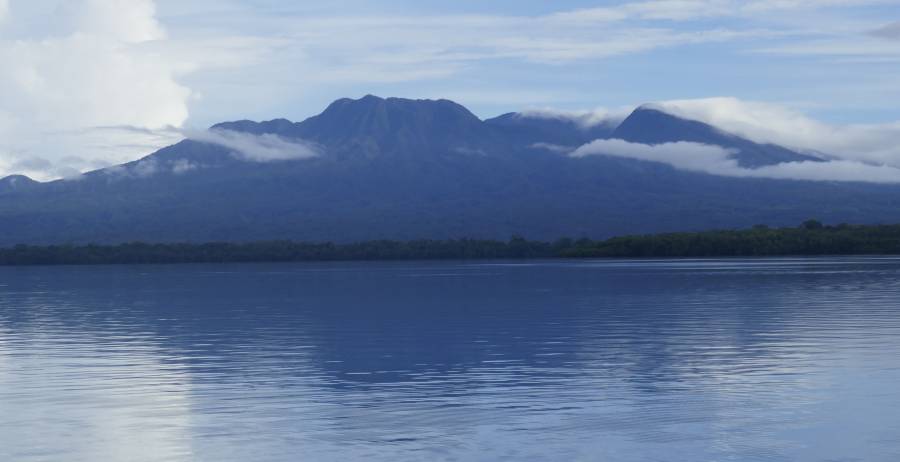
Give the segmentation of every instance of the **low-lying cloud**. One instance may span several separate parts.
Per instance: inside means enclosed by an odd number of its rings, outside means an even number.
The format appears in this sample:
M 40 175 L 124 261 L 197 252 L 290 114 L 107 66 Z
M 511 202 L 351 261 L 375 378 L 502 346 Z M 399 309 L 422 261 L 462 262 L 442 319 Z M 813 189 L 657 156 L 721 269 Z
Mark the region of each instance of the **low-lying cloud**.
M 573 151 L 569 156 L 578 157 L 602 155 L 664 163 L 677 169 L 730 177 L 783 179 L 799 180 L 886 183 L 900 183 L 900 168 L 887 165 L 875 165 L 849 160 L 787 162 L 758 168 L 742 168 L 733 157 L 735 151 L 718 146 L 691 142 L 678 142 L 650 145 L 629 142 L 617 139 L 593 141 Z
M 729 97 L 666 101 L 650 105 L 677 116 L 700 121 L 757 142 L 776 144 L 803 151 L 814 151 L 836 160 L 847 160 L 870 164 L 886 165 L 900 168 L 900 121 L 877 124 L 860 124 L 838 125 L 821 122 L 782 105 L 762 102 L 745 101 Z
M 180 175 L 204 167 L 188 159 L 183 159 L 165 160 L 152 157 L 148 157 L 129 164 L 112 166 L 98 171 L 112 179 L 137 178 L 149 178 L 161 174 L 169 174 Z M 84 175 L 70 177 L 65 179 L 76 180 L 83 178 Z
M 588 129 L 600 125 L 618 125 L 628 114 L 631 111 L 627 109 L 615 110 L 610 110 L 602 108 L 586 111 L 568 111 L 550 108 L 534 108 L 524 110 L 518 113 L 517 117 L 540 119 L 547 119 L 569 121 L 584 129 Z
M 238 157 L 244 160 L 259 162 L 306 159 L 320 155 L 320 150 L 316 144 L 302 140 L 284 138 L 274 134 L 263 134 L 259 135 L 220 129 L 211 129 L 211 130 L 188 133 L 188 138 L 197 141 L 218 145 L 230 149 Z

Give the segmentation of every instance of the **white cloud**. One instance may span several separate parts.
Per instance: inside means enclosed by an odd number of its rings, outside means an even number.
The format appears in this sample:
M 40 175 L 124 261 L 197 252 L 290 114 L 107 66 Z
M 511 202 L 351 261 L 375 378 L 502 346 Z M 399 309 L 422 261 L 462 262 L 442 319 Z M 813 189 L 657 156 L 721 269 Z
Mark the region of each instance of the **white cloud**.
M 537 65 L 568 71 L 567 66 L 614 57 L 690 45 L 731 42 L 735 53 L 751 45 L 780 53 L 822 54 L 843 47 L 847 56 L 875 60 L 900 59 L 891 42 L 865 33 L 881 26 L 879 37 L 890 35 L 891 27 L 862 18 L 848 26 L 840 8 L 893 3 L 897 0 L 677 0 L 621 1 L 618 5 L 545 14 L 367 14 L 381 8 L 366 8 L 348 15 L 340 9 L 289 1 L 275 9 L 244 1 L 116 0 L 14 0 L 8 12 L 8 0 L 0 0 L 0 133 L 0 175 L 19 172 L 9 170 L 22 158 L 45 158 L 52 167 L 32 174 L 41 179 L 56 177 L 62 170 L 83 168 L 62 159 L 78 157 L 92 164 L 130 161 L 174 141 L 171 128 L 182 128 L 191 114 L 210 124 L 230 117 L 295 116 L 300 98 L 310 87 L 333 96 L 401 88 L 395 83 L 418 81 L 451 83 L 417 87 L 406 84 L 401 91 L 446 97 L 445 89 L 466 88 L 459 98 L 507 106 L 560 103 L 560 94 L 570 81 L 525 77 Z M 524 71 L 522 79 L 497 78 L 499 67 Z M 95 128 L 126 125 L 159 133 L 100 130 Z M 809 14 L 836 7 L 826 22 L 810 20 Z M 671 91 L 674 81 L 653 87 L 652 91 Z M 584 88 L 564 91 L 584 97 Z M 845 34 L 858 34 L 860 40 L 846 41 Z M 580 102 L 564 95 L 572 108 Z
M 538 16 L 469 14 L 431 15 L 381 15 L 363 16 L 293 15 L 265 16 L 248 10 L 254 21 L 291 43 L 278 51 L 280 62 L 289 61 L 317 71 L 305 76 L 306 81 L 320 83 L 377 82 L 382 83 L 441 79 L 467 71 L 473 63 L 489 60 L 512 60 L 555 65 L 617 56 L 685 45 L 731 41 L 783 33 L 764 28 L 740 26 L 735 28 L 706 26 L 689 29 L 679 29 L 650 22 L 679 15 L 693 15 L 702 11 L 711 11 L 710 3 L 733 5 L 733 1 L 723 2 L 668 0 L 630 3 L 620 7 L 572 11 Z M 598 16 L 605 18 L 603 25 L 594 23 Z M 636 19 L 648 19 L 649 23 L 632 23 Z
M 154 159 L 145 159 L 138 162 L 132 167 L 131 172 L 135 175 L 139 177 L 147 177 L 155 175 L 159 171 L 158 162 Z
M 821 9 L 871 5 L 888 4 L 896 0 L 727 0 L 650 0 L 647 1 L 624 2 L 616 6 L 578 9 L 549 15 L 547 20 L 568 23 L 606 23 L 630 20 L 652 20 L 689 21 L 720 17 L 750 17 L 772 12 L 782 13 L 792 10 L 800 10 L 811 11 Z
M 682 21 L 710 17 L 730 15 L 735 13 L 738 9 L 733 1 L 727 0 L 656 0 L 650 1 L 624 3 L 613 7 L 604 7 L 588 8 L 553 14 L 549 16 L 548 20 L 568 23 L 591 22 L 601 22 L 599 23 L 622 21 L 629 19 L 641 19 Z
M 53 164 L 59 164 L 67 158 L 91 156 L 90 141 L 83 132 L 94 127 L 114 125 L 128 125 L 150 129 L 181 125 L 188 116 L 187 102 L 191 92 L 176 81 L 173 64 L 162 55 L 150 51 L 145 45 L 164 38 L 163 28 L 155 19 L 153 1 L 84 0 L 56 10 L 74 25 L 71 33 L 30 38 L 0 39 L 0 62 L 6 63 L 0 69 L 0 158 L 44 157 Z M 37 172 L 38 177 L 56 176 L 56 171 Z M 15 7 L 11 21 L 32 19 L 16 17 Z
M 617 139 L 597 140 L 580 147 L 571 153 L 571 157 L 584 157 L 590 155 L 606 155 L 665 163 L 680 169 L 694 171 L 717 174 L 722 174 L 739 168 L 737 162 L 729 157 L 734 153 L 726 149 L 718 146 L 689 142 L 678 142 L 655 145 L 648 145 L 629 142 Z
M 156 8 L 153 0 L 84 0 L 83 4 L 75 7 L 77 12 L 75 18 L 79 33 L 107 37 L 115 38 L 127 43 L 139 43 L 164 39 L 165 33 L 162 27 L 156 19 Z
M 560 154 L 568 154 L 574 151 L 576 148 L 569 146 L 565 146 L 551 143 L 541 142 L 531 144 L 529 147 L 533 149 L 544 150 Z
M 12 157 L 0 158 L 0 171 L 17 172 L 35 179 L 42 180 L 61 178 L 76 178 L 84 171 L 103 168 L 108 166 L 108 162 L 86 159 L 76 156 L 66 156 L 52 161 L 43 157 L 30 157 L 16 158 Z
M 900 183 L 900 168 L 884 165 L 872 165 L 854 161 L 840 160 L 825 162 L 789 162 L 753 169 L 740 167 L 736 160 L 732 158 L 733 151 L 718 146 L 689 142 L 680 142 L 649 145 L 628 142 L 623 140 L 612 139 L 595 141 L 580 147 L 570 154 L 573 158 L 595 155 L 604 155 L 642 160 L 667 164 L 677 169 L 733 177 L 785 179 L 819 181 L 837 181 L 887 183 Z
M 315 144 L 301 140 L 284 138 L 274 134 L 266 134 L 258 135 L 220 129 L 212 129 L 212 130 L 189 133 L 188 137 L 194 140 L 222 146 L 231 150 L 244 160 L 263 162 L 300 159 L 306 159 L 318 156 L 320 152 Z
M 187 172 L 198 168 L 198 165 L 186 159 L 177 159 L 172 164 L 172 172 L 176 174 L 182 174 Z
M 167 174 L 181 175 L 194 170 L 204 167 L 188 159 L 179 159 L 167 160 L 151 157 L 147 157 L 132 163 L 123 165 L 114 165 L 101 169 L 98 173 L 106 175 L 112 179 L 133 178 L 148 178 L 156 175 Z M 74 175 L 64 179 L 76 180 L 85 177 L 82 175 Z
M 130 161 L 176 141 L 179 137 L 172 129 L 183 125 L 189 117 L 189 104 L 195 96 L 180 80 L 188 73 L 217 66 L 239 65 L 250 54 L 243 40 L 234 37 L 224 38 L 218 43 L 200 40 L 181 42 L 172 40 L 156 17 L 154 0 L 70 0 L 59 2 L 40 1 L 14 2 L 9 11 L 6 32 L 0 37 L 0 117 L 0 175 L 24 173 L 42 180 L 62 177 L 61 173 Z M 40 157 L 47 161 L 45 169 L 19 170 L 20 160 Z M 86 162 L 69 162 L 73 159 L 91 159 Z
M 518 113 L 519 117 L 543 119 L 553 119 L 570 121 L 583 128 L 588 128 L 603 124 L 618 124 L 629 114 L 630 110 L 625 108 L 617 110 L 611 110 L 603 108 L 599 108 L 592 110 L 572 111 L 568 111 L 551 108 L 533 108 L 524 110 Z
M 657 103 L 657 107 L 678 116 L 701 121 L 758 142 L 772 143 L 803 150 L 816 151 L 840 159 L 900 167 L 900 121 L 892 123 L 837 125 L 820 122 L 787 107 L 771 103 L 744 101 L 736 98 L 725 97 L 688 100 L 676 100 Z

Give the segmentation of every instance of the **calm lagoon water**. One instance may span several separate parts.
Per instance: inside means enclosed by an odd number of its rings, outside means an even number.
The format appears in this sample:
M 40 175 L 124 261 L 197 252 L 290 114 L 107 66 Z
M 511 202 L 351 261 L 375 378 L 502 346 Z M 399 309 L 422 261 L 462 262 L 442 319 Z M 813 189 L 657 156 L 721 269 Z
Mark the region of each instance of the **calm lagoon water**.
M 407 460 L 762 461 L 900 461 L 900 259 L 885 258 L 739 260 L 342 263 L 0 268 L 0 461 L 403 461 Z

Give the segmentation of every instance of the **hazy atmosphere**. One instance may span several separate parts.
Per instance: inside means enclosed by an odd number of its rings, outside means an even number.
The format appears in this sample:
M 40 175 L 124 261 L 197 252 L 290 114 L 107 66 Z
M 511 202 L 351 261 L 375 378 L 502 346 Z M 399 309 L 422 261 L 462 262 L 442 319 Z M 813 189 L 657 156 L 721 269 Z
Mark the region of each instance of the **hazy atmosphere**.
M 718 175 L 900 182 L 900 37 L 900 3 L 895 0 L 658 0 L 641 2 L 579 1 L 498 1 L 286 2 L 271 0 L 0 0 L 0 131 L 0 175 L 25 174 L 39 180 L 77 178 L 78 173 L 133 160 L 224 120 L 283 118 L 299 121 L 322 111 L 333 99 L 369 95 L 455 100 L 483 119 L 516 110 L 535 116 L 573 118 L 586 125 L 623 118 L 637 106 L 648 103 L 674 114 L 702 121 L 760 143 L 775 143 L 834 161 L 815 165 L 784 165 L 748 173 L 735 166 L 704 163 L 698 170 Z M 647 158 L 647 150 L 619 149 L 613 154 Z M 677 168 L 698 169 L 689 159 L 669 161 Z

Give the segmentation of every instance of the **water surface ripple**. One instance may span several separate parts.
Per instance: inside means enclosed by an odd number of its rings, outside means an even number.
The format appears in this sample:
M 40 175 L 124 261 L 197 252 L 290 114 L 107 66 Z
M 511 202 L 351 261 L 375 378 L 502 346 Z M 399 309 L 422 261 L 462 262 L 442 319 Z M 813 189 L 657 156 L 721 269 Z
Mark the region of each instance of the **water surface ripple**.
M 429 262 L 0 268 L 0 461 L 343 461 L 468 460 L 763 461 L 900 461 L 900 259 L 873 257 L 628 261 Z

